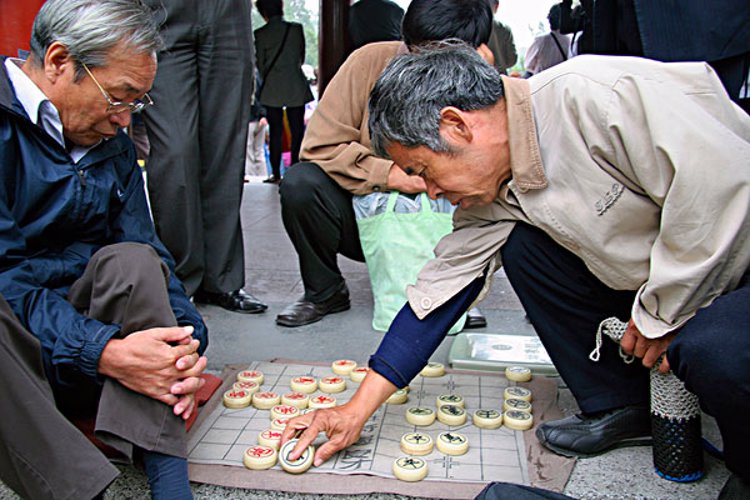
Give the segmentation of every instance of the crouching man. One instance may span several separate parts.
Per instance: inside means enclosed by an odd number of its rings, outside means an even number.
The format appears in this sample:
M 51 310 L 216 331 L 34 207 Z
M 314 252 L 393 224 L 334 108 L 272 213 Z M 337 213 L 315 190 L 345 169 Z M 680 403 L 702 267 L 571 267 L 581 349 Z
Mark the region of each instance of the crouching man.
M 435 259 L 427 263 L 408 292 L 408 300 L 370 361 L 371 371 L 349 404 L 293 419 L 284 436 L 306 427 L 292 458 L 322 430 L 331 438 L 317 450 L 316 464 L 355 441 L 365 421 L 395 388 L 406 386 L 427 362 L 453 321 L 481 295 L 501 263 L 544 345 L 582 410 L 580 415 L 541 424 L 536 431 L 541 443 L 556 452 L 570 456 L 588 456 L 649 439 L 649 369 L 665 353 L 660 369 L 672 369 L 718 423 L 724 442 L 724 457 L 733 474 L 723 492 L 750 491 L 750 431 L 745 421 L 750 407 L 750 229 L 750 118 L 730 100 L 713 70 L 704 63 L 661 63 L 639 58 L 580 56 L 526 80 L 501 77 L 469 48 L 450 45 L 396 57 L 370 93 L 369 122 L 374 151 L 425 181 L 430 197 L 444 196 L 459 207 L 454 218 L 454 231 L 439 242 Z M 606 341 L 598 363 L 589 359 L 600 322 L 614 316 L 629 323 L 621 346 L 643 363 L 623 364 L 616 343 Z

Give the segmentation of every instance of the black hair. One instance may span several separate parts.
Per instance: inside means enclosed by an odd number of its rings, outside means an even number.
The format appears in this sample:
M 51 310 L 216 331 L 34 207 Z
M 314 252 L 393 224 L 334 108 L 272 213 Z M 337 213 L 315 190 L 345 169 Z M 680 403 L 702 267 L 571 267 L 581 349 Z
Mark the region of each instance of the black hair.
M 548 15 L 548 19 L 551 30 L 560 30 L 561 12 L 561 6 L 559 3 L 551 6 Z
M 263 18 L 269 19 L 272 17 L 279 16 L 283 15 L 283 0 L 256 0 L 255 4 L 258 11 Z
M 404 42 L 409 46 L 413 46 L 435 41 L 450 39 L 459 39 L 469 44 L 475 48 L 488 42 L 492 30 L 493 16 L 488 0 L 413 0 L 406 11 L 402 24 L 402 33 Z

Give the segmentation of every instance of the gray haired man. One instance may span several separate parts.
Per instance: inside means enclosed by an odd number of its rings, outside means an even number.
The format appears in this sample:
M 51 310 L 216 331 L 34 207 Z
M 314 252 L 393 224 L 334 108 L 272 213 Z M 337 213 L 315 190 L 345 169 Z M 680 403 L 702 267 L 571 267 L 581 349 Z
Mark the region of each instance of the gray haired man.
M 744 418 L 750 408 L 750 272 L 750 118 L 730 100 L 713 70 L 703 63 L 661 63 L 643 59 L 581 56 L 526 80 L 502 77 L 465 46 L 447 46 L 395 58 L 381 75 L 370 96 L 370 128 L 375 152 L 391 159 L 408 174 L 422 177 L 432 198 L 443 196 L 459 207 L 454 218 L 454 231 L 439 242 L 435 258 L 422 269 L 405 305 L 369 362 L 372 369 L 351 402 L 338 408 L 304 416 L 290 422 L 285 438 L 305 426 L 299 449 L 324 430 L 332 439 L 318 448 L 318 460 L 355 441 L 362 424 L 396 387 L 403 387 L 420 371 L 457 315 L 481 296 L 501 263 L 554 363 L 576 398 L 583 413 L 562 420 L 542 423 L 536 431 L 542 444 L 567 456 L 588 456 L 649 439 L 648 370 L 636 363 L 624 364 L 614 343 L 605 344 L 598 363 L 590 360 L 598 324 L 612 315 L 629 322 L 621 348 L 641 359 L 644 366 L 671 369 L 701 400 L 702 408 L 716 418 L 724 439 L 724 457 L 733 475 L 723 494 L 750 489 L 750 434 Z
M 194 410 L 194 396 L 207 360 L 200 355 L 207 346 L 207 328 L 175 277 L 173 259 L 155 235 L 132 142 L 121 129 L 129 124 L 131 115 L 154 103 L 148 95 L 156 72 L 156 52 L 162 44 L 149 10 L 138 0 L 48 0 L 35 18 L 28 61 L 3 58 L 0 64 L 0 262 L 0 344 L 4 361 L 0 365 L 5 392 L 3 417 L 0 421 L 0 477 L 21 494 L 31 498 L 90 498 L 101 493 L 117 472 L 94 446 L 85 440 L 67 421 L 95 418 L 95 435 L 127 458 L 139 457 L 143 461 L 154 498 L 192 498 L 187 477 L 184 421 Z

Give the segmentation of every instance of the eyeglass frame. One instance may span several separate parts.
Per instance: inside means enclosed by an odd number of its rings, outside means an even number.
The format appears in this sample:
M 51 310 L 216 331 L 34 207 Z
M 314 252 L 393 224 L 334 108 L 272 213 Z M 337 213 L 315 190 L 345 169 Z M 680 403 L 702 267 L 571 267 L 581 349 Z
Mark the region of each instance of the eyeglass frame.
M 85 63 L 81 62 L 81 64 L 84 69 L 98 88 L 108 103 L 107 113 L 112 114 L 118 114 L 128 110 L 132 114 L 140 113 L 145 108 L 154 104 L 153 100 L 148 93 L 144 94 L 145 101 L 138 99 L 132 102 L 113 101 L 111 97 L 94 76 Z

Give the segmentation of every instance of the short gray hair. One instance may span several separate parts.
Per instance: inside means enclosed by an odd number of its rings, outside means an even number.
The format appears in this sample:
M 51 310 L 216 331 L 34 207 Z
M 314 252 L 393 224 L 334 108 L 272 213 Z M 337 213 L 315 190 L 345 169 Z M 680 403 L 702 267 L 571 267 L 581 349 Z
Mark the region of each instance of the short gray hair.
M 150 9 L 140 0 L 48 0 L 41 8 L 34 21 L 30 43 L 32 53 L 38 64 L 43 64 L 45 55 L 50 45 L 56 41 L 66 46 L 77 65 L 77 78 L 83 73 L 81 62 L 91 67 L 103 66 L 107 64 L 107 53 L 121 42 L 138 53 L 155 53 L 162 48 L 163 44 L 159 34 L 159 28 Z
M 369 106 L 369 127 L 373 149 L 377 155 L 388 158 L 386 148 L 393 142 L 408 148 L 422 146 L 439 153 L 452 153 L 451 147 L 441 138 L 439 131 L 441 109 L 451 105 L 467 112 L 493 106 L 503 95 L 503 85 L 498 71 L 482 59 L 474 49 L 464 43 L 449 40 L 431 45 L 393 59 L 378 79 L 370 95 Z

